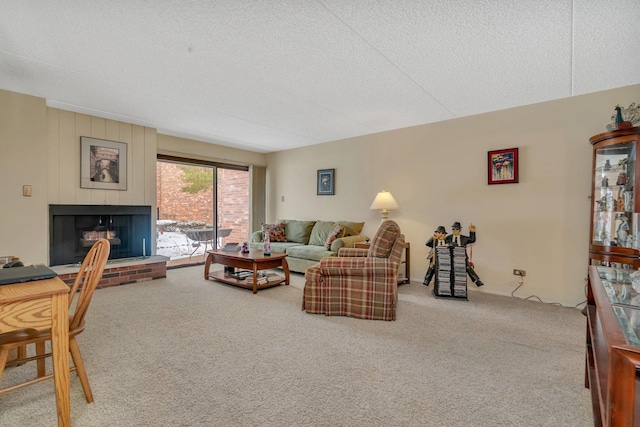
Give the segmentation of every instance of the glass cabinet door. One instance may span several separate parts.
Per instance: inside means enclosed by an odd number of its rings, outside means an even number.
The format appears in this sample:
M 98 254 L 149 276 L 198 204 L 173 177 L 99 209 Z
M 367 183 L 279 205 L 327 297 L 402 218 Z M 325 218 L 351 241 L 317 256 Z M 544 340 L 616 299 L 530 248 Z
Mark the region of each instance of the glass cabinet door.
M 628 345 L 636 346 L 640 346 L 640 295 L 634 287 L 633 282 L 636 278 L 630 273 L 630 270 L 622 270 L 615 268 L 598 267 L 597 270 L 603 287 Z
M 593 196 L 594 210 L 592 243 L 596 245 L 635 248 L 640 248 L 640 233 L 638 233 L 638 214 L 634 213 L 634 196 L 635 158 L 636 143 L 632 141 L 614 145 L 598 148 L 595 153 L 594 192 Z

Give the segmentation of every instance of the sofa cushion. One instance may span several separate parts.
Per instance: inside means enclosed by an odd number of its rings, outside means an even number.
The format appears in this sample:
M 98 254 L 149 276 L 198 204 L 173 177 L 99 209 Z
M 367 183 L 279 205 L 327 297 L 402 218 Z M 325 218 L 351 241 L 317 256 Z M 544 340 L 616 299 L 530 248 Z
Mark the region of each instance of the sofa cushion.
M 282 220 L 285 224 L 285 236 L 287 242 L 294 242 L 304 244 L 308 244 L 313 227 L 316 221 Z
M 274 224 L 262 224 L 263 237 L 266 233 L 269 237 L 270 242 L 286 242 L 287 240 L 285 236 L 285 224 L 282 222 Z
M 300 243 L 288 242 L 273 242 L 269 244 L 272 252 L 279 252 L 286 253 L 287 249 L 294 246 L 300 246 Z M 263 250 L 265 244 L 261 242 L 251 242 L 249 245 L 250 248 L 253 249 Z
M 299 243 L 289 242 L 275 242 L 270 244 L 271 250 L 271 252 L 277 252 L 286 253 L 289 248 L 301 245 Z M 262 250 L 262 247 L 258 248 Z
M 332 221 L 317 221 L 313 227 L 309 241 L 308 245 L 323 246 L 327 239 L 337 224 Z
M 306 245 L 302 246 L 295 246 L 287 248 L 286 252 L 289 257 L 298 258 L 316 261 L 320 261 L 323 257 L 336 256 L 335 252 L 328 251 L 324 246 L 320 245 Z
M 363 228 L 365 223 L 363 222 L 340 221 L 336 221 L 336 224 L 339 224 L 345 226 L 345 232 L 344 236 L 346 237 L 349 236 L 353 236 L 361 234 Z
M 330 250 L 331 248 L 332 243 L 337 239 L 343 237 L 345 232 L 345 226 L 339 224 L 335 226 L 333 230 L 328 237 L 324 245 L 327 250 Z

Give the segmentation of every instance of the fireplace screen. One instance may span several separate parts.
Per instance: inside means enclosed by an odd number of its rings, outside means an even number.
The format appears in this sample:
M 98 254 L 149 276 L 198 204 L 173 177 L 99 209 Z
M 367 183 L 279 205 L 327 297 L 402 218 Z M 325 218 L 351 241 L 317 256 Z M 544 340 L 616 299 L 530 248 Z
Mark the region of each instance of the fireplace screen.
M 100 238 L 107 238 L 111 244 L 110 259 L 115 259 L 146 256 L 151 254 L 151 206 L 116 206 L 84 205 L 50 205 L 50 265 L 72 264 L 82 262 L 90 247 Z

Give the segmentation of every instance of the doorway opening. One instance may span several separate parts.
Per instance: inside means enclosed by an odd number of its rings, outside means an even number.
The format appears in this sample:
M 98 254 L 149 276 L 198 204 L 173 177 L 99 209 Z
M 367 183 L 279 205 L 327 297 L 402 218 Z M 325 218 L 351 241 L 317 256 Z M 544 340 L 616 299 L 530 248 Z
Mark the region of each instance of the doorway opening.
M 207 250 L 220 247 L 228 243 L 241 243 L 249 240 L 249 219 L 250 205 L 249 196 L 250 174 L 248 168 L 158 155 L 157 166 L 157 225 L 156 254 L 169 257 L 168 267 L 197 264 L 204 263 Z

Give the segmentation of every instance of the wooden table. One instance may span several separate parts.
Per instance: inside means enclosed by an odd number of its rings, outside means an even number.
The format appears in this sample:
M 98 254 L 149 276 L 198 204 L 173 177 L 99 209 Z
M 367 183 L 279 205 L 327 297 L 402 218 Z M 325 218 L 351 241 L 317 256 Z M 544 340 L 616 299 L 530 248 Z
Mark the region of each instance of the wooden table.
M 0 334 L 14 330 L 27 328 L 42 329 L 51 328 L 54 377 L 54 383 L 56 399 L 58 426 L 70 426 L 69 356 L 68 296 L 69 288 L 59 277 L 50 279 L 0 286 Z
M 207 251 L 208 256 L 205 263 L 204 276 L 205 279 L 213 279 L 228 284 L 248 289 L 252 289 L 254 294 L 260 289 L 276 286 L 282 284 L 289 285 L 290 281 L 290 274 L 285 253 L 273 252 L 269 256 L 265 256 L 262 250 L 250 249 L 249 253 L 243 253 L 240 251 L 226 251 L 216 249 Z M 252 281 L 248 278 L 241 280 L 226 275 L 224 271 L 216 271 L 210 274 L 209 271 L 212 263 L 216 263 L 231 267 L 249 270 L 253 270 Z M 277 281 L 258 285 L 258 270 L 282 267 L 284 274 L 284 279 Z
M 405 273 L 404 277 L 398 275 L 398 284 L 410 283 L 410 242 L 405 242 L 404 246 L 405 256 L 405 260 L 400 262 L 405 263 Z M 371 243 L 367 242 L 354 242 L 354 248 L 369 249 Z

